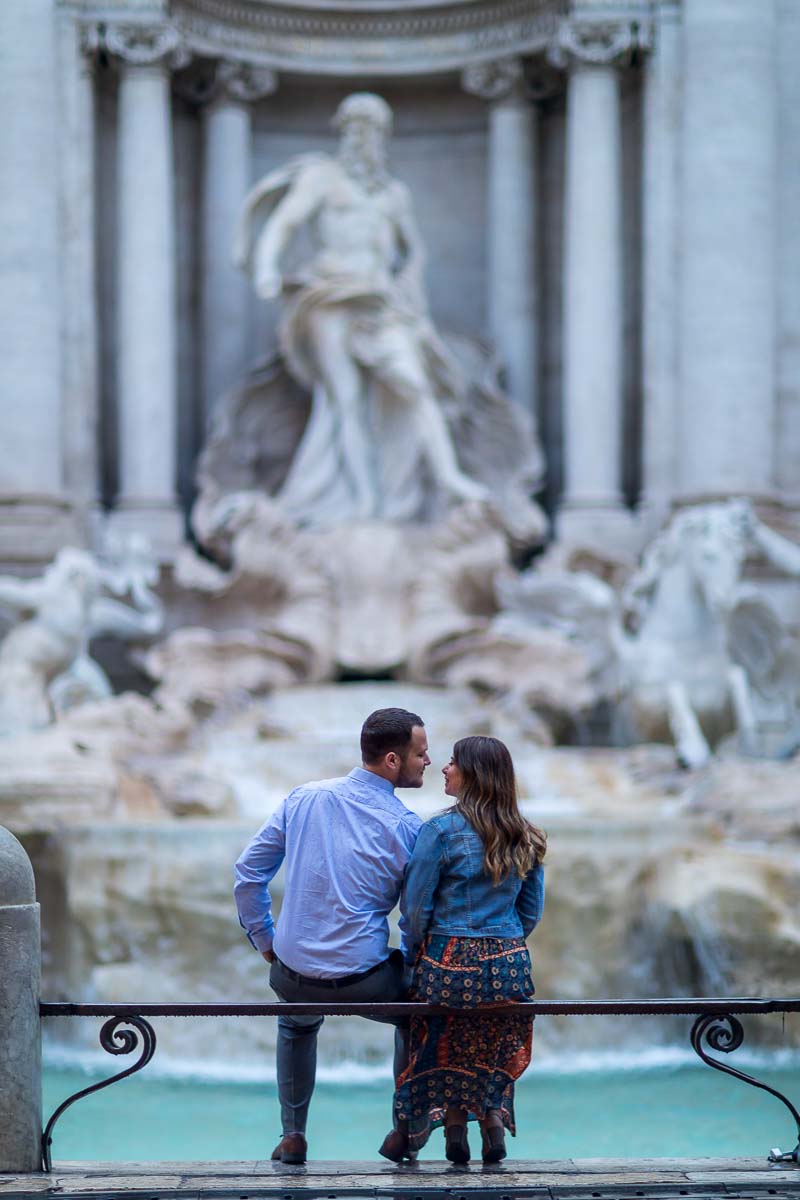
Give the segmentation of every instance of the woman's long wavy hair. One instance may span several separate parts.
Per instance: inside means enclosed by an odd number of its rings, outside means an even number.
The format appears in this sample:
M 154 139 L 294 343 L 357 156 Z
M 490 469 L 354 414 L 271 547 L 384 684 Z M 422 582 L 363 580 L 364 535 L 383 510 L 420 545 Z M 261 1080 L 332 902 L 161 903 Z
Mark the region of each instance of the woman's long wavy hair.
M 484 868 L 495 886 L 513 872 L 522 878 L 545 857 L 547 839 L 545 833 L 524 818 L 519 809 L 515 774 L 511 755 L 503 742 L 493 737 L 472 735 L 455 742 L 452 758 L 462 775 L 462 786 L 454 806 L 468 821 L 481 838 L 485 847 Z

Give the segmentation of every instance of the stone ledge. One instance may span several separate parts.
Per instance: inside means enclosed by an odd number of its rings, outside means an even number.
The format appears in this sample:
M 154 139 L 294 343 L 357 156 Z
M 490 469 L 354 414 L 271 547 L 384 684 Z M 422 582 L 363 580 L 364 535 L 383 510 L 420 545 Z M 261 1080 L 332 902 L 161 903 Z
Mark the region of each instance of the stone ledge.
M 26 1200 L 30 1197 L 140 1197 L 161 1200 L 171 1197 L 234 1198 L 238 1200 L 273 1197 L 277 1200 L 300 1200 L 304 1197 L 395 1197 L 400 1200 L 454 1200 L 471 1192 L 487 1200 L 534 1196 L 579 1200 L 671 1199 L 683 1196 L 769 1197 L 800 1197 L 800 1167 L 768 1164 L 765 1159 L 585 1159 L 514 1161 L 483 1168 L 479 1161 L 464 1169 L 436 1161 L 397 1166 L 379 1162 L 311 1162 L 297 1168 L 265 1161 L 229 1162 L 92 1163 L 80 1162 L 58 1164 L 51 1175 L 0 1175 L 0 1196 L 5 1200 Z

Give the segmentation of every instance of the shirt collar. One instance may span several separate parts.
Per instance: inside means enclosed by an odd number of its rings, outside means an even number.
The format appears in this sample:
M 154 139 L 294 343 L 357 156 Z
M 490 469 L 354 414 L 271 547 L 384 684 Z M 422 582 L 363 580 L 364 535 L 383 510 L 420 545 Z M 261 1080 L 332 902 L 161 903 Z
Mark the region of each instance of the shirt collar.
M 354 779 L 366 784 L 374 786 L 394 796 L 394 785 L 388 780 L 376 774 L 361 767 L 355 767 L 349 773 L 349 778 Z

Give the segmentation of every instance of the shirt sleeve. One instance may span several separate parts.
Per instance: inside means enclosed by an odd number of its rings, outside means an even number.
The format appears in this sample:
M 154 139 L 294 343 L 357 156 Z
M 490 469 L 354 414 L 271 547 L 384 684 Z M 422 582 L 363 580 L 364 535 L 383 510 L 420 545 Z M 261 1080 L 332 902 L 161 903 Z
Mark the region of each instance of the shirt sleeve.
M 433 914 L 435 899 L 444 859 L 444 848 L 440 832 L 431 821 L 423 825 L 415 844 L 406 872 L 400 905 L 401 948 L 407 963 L 413 964 L 424 939 Z
M 279 869 L 285 854 L 286 801 L 284 801 L 253 838 L 241 854 L 235 865 L 234 895 L 240 923 L 252 945 L 262 953 L 272 948 L 274 925 L 269 884 Z
M 527 937 L 539 923 L 543 912 L 545 896 L 544 867 L 540 864 L 536 864 L 528 874 L 524 880 L 516 901 L 516 908 L 522 924 L 523 936 Z

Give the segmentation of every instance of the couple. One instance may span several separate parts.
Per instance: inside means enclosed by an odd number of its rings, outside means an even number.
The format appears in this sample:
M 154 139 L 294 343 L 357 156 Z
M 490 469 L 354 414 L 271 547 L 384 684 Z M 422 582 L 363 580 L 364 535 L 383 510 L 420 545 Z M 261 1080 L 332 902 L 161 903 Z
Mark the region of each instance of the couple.
M 480 1122 L 483 1160 L 494 1163 L 505 1157 L 504 1129 L 514 1132 L 513 1084 L 530 1062 L 533 1017 L 505 1012 L 489 1017 L 484 1010 L 493 1003 L 528 1000 L 534 991 L 525 939 L 539 921 L 543 909 L 545 836 L 519 814 L 512 760 L 505 745 L 493 737 L 469 737 L 457 742 L 443 775 L 452 806 L 425 824 L 396 797 L 395 788 L 419 788 L 430 761 L 423 719 L 403 709 L 386 708 L 370 714 L 361 731 L 362 764 L 343 778 L 307 784 L 294 790 L 253 838 L 236 863 L 235 895 L 240 921 L 252 944 L 270 964 L 270 986 L 282 1002 L 359 1003 L 408 1000 L 477 1009 L 474 1017 L 396 1019 L 394 1125 L 379 1150 L 390 1161 L 413 1159 L 437 1125 L 445 1126 L 447 1159 L 460 1164 L 470 1159 L 466 1122 L 472 1117 Z M 271 1157 L 288 1164 L 307 1161 L 306 1121 L 315 1078 L 317 1034 L 323 1018 L 289 1015 L 278 1019 L 277 1073 L 283 1135 Z M 277 928 L 273 920 L 269 884 L 285 859 L 284 899 Z M 389 951 L 387 916 L 400 899 L 401 950 Z M 405 968 L 412 970 L 410 991 L 405 983 Z

